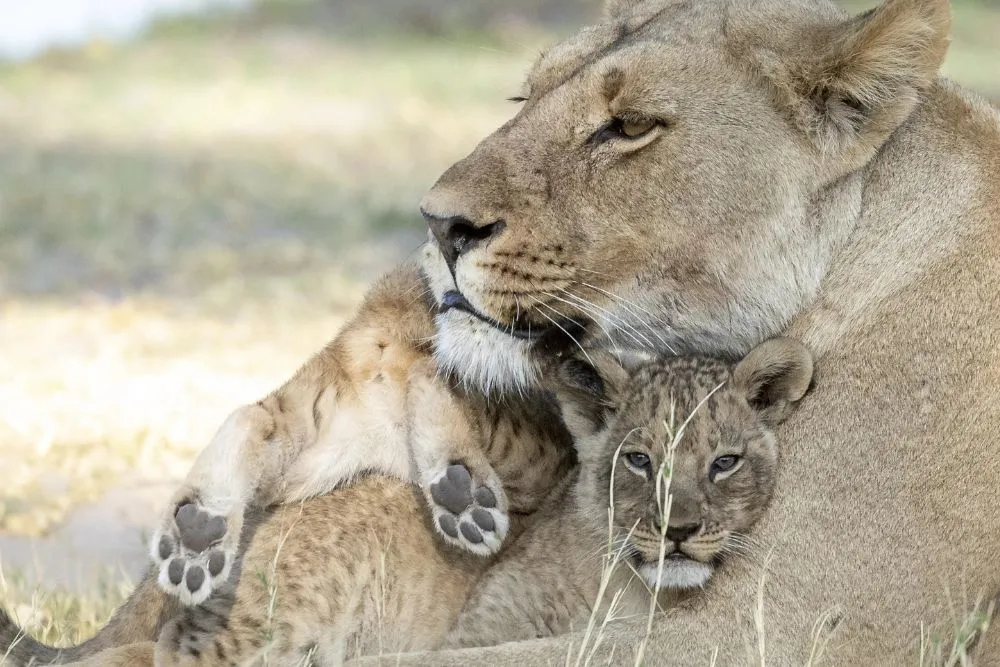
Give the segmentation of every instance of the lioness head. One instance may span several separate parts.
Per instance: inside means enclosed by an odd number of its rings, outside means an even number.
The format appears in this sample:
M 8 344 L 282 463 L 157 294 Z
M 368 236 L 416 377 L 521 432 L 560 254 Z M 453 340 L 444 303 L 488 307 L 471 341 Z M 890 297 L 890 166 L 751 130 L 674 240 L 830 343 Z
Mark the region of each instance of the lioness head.
M 948 0 L 889 0 L 878 9 L 850 19 L 829 0 L 649 0 L 610 2 L 606 20 L 549 49 L 530 68 L 515 116 L 441 176 L 421 205 L 432 232 L 423 264 L 439 307 L 437 355 L 442 364 L 481 386 L 508 389 L 533 382 L 538 371 L 531 354 L 541 338 L 608 338 L 611 344 L 674 353 L 725 353 L 739 356 L 764 339 L 777 334 L 814 298 L 832 260 L 849 237 L 860 212 L 866 165 L 934 81 L 946 49 L 949 20 Z
M 596 370 L 581 361 L 569 361 L 559 369 L 561 385 L 557 394 L 566 424 L 573 435 L 582 466 L 577 491 L 585 513 L 602 523 L 610 505 L 615 536 L 625 547 L 623 552 L 652 588 L 689 588 L 703 585 L 726 553 L 739 553 L 748 547 L 745 534 L 764 512 L 772 494 L 778 462 L 778 449 L 773 429 L 805 394 L 812 378 L 812 356 L 800 342 L 779 337 L 763 343 L 736 365 L 705 357 L 656 357 L 619 365 L 619 359 L 606 355 L 595 356 Z

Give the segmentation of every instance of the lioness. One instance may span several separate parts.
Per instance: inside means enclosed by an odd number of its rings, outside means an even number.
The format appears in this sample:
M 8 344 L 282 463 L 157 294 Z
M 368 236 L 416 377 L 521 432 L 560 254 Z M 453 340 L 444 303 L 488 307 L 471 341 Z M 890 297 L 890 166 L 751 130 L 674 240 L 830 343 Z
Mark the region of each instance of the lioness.
M 123 624 L 163 630 L 158 641 L 116 647 L 89 657 L 85 665 L 187 665 L 338 665 L 346 656 L 389 653 L 442 646 L 475 646 L 565 632 L 586 625 L 591 616 L 645 616 L 652 612 L 651 590 L 666 604 L 671 591 L 703 587 L 727 554 L 741 555 L 751 540 L 746 534 L 764 512 L 773 488 L 779 456 L 773 429 L 806 393 L 812 376 L 812 359 L 805 347 L 789 338 L 764 342 L 736 365 L 709 358 L 634 358 L 624 369 L 615 355 L 593 352 L 599 370 L 573 358 L 562 364 L 552 385 L 582 463 L 555 490 L 521 540 L 490 569 L 470 600 L 469 596 L 487 561 L 440 549 L 426 525 L 418 493 L 396 480 L 369 477 L 318 502 L 280 509 L 255 532 L 235 585 L 225 585 L 207 601 L 167 621 L 167 609 L 179 610 L 155 584 L 155 572 L 142 584 L 104 632 L 115 634 Z M 13 665 L 47 663 L 79 658 L 90 651 L 83 647 L 60 652 L 23 637 L 9 649 Z M 415 415 L 415 421 L 463 421 L 458 404 Z M 8 621 L 1 638 L 10 641 L 15 630 Z
M 753 664 L 798 665 L 823 662 L 840 665 L 912 665 L 973 651 L 982 663 L 1000 663 L 1000 630 L 980 634 L 988 602 L 1000 591 L 1000 512 L 996 512 L 1000 428 L 1000 112 L 980 97 L 938 76 L 951 26 L 948 0 L 891 0 L 850 18 L 830 0 L 609 0 L 605 20 L 550 48 L 529 71 L 518 113 L 444 174 L 422 202 L 442 251 L 424 266 L 438 302 L 457 305 L 437 317 L 437 362 L 473 381 L 515 393 L 539 375 L 531 335 L 559 313 L 584 326 L 585 337 L 665 351 L 740 355 L 760 341 L 783 332 L 806 342 L 821 369 L 813 398 L 781 428 L 789 443 L 769 510 L 757 527 L 753 559 L 768 564 L 767 576 L 742 559 L 721 570 L 703 595 L 678 605 L 652 627 L 647 664 Z M 403 665 L 562 665 L 582 633 L 552 639 L 415 656 Z M 592 663 L 624 660 L 646 631 L 641 622 L 609 627 Z

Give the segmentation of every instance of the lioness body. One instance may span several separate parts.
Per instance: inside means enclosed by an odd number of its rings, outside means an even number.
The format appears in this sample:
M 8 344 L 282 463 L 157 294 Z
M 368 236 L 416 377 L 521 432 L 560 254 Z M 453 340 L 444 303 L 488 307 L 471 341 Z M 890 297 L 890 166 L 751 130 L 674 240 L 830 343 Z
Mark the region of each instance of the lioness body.
M 828 664 L 913 664 L 974 650 L 981 618 L 1000 589 L 1000 514 L 994 510 L 1000 460 L 992 451 L 1000 436 L 1000 119 L 997 108 L 935 75 L 947 45 L 949 9 L 944 0 L 895 0 L 852 20 L 823 0 L 609 2 L 609 20 L 553 48 L 529 78 L 528 102 L 517 116 L 449 171 L 423 203 L 436 220 L 462 216 L 478 229 L 503 218 L 504 229 L 453 259 L 456 281 L 431 266 L 439 294 L 457 287 L 480 314 L 505 325 L 516 318 L 498 295 L 515 282 L 490 269 L 496 256 L 510 256 L 543 243 L 574 248 L 560 277 L 525 293 L 520 308 L 552 293 L 551 308 L 596 322 L 588 331 L 624 345 L 646 336 L 656 348 L 740 353 L 760 337 L 786 330 L 813 348 L 821 367 L 814 397 L 780 434 L 790 442 L 770 510 L 759 525 L 757 559 L 768 564 L 766 577 L 747 560 L 732 564 L 704 595 L 671 611 L 654 628 L 647 653 L 651 663 L 692 664 L 808 664 L 819 652 Z M 583 638 L 572 635 L 551 640 L 415 657 L 404 665 L 554 664 Z M 458 312 L 438 316 L 450 368 L 471 368 L 470 378 L 493 371 L 462 342 L 477 337 L 501 341 L 503 332 Z M 584 143 L 624 107 L 668 120 L 639 139 L 616 138 L 593 149 Z M 630 624 L 608 629 L 597 662 L 637 642 L 645 628 Z M 522 364 L 501 378 L 514 384 L 533 369 L 519 339 L 506 347 Z M 558 177 L 548 194 L 541 185 Z

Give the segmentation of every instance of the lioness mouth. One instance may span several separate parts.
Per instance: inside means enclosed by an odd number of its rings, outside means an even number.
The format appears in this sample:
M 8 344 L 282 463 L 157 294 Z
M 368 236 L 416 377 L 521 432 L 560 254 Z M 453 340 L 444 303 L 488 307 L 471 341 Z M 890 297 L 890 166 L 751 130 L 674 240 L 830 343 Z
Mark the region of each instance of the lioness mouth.
M 453 309 L 464 312 L 506 334 L 523 340 L 536 341 L 548 336 L 555 331 L 573 339 L 583 331 L 583 325 L 574 320 L 566 319 L 560 322 L 553 322 L 548 325 L 535 325 L 515 321 L 509 324 L 502 323 L 476 310 L 461 293 L 455 290 L 449 290 L 442 296 L 439 312 L 443 313 Z

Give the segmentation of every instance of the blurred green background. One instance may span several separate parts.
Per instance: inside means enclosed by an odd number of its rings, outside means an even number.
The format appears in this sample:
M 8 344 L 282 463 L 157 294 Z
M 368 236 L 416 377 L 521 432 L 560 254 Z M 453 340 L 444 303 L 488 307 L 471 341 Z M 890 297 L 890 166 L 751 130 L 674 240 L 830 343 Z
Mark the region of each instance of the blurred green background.
M 166 495 L 230 410 L 274 388 L 339 328 L 372 277 L 415 250 L 425 235 L 415 205 L 436 176 L 514 111 L 505 98 L 518 92 L 524 70 L 542 46 L 599 16 L 599 0 L 365 0 L 266 0 L 261 3 L 159 21 L 128 42 L 89 38 L 77 46 L 45 49 L 29 58 L 0 63 L 0 471 L 0 558 L 5 572 L 0 599 L 50 638 L 74 639 L 102 621 L 123 589 L 116 584 L 92 595 L 95 572 L 105 572 L 112 583 L 139 574 L 145 562 L 143 533 Z M 947 75 L 1000 100 L 1000 6 L 958 0 Z M 82 591 L 31 601 L 36 581 Z M 851 2 L 859 11 L 873 2 Z

